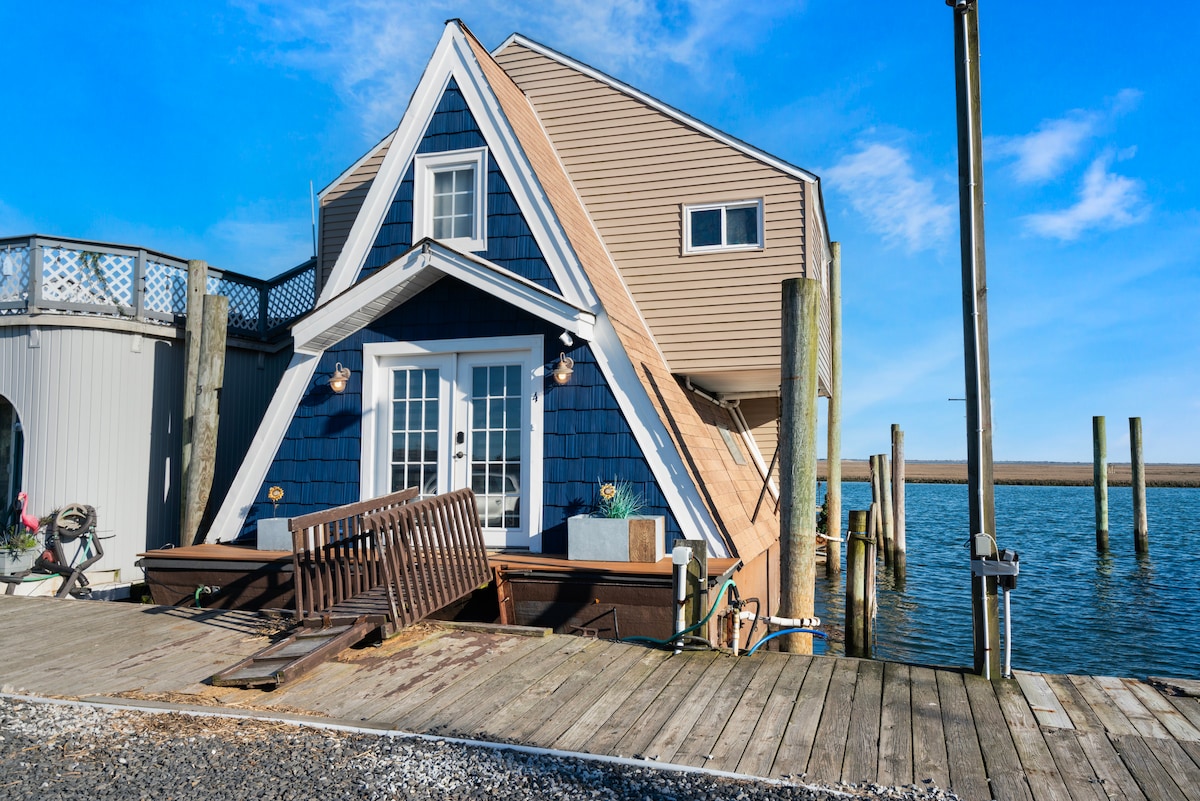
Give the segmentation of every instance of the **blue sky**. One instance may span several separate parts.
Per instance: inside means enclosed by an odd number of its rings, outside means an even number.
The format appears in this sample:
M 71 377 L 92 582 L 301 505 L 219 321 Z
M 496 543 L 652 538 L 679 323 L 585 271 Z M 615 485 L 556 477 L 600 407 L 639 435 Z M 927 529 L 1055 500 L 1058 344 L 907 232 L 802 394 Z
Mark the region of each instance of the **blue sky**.
M 965 458 L 964 395 L 951 10 L 940 0 L 760 3 L 737 0 L 506 2 L 322 2 L 88 3 L 70 2 L 3 5 L 0 23 L 9 34 L 0 55 L 5 119 L 0 128 L 0 236 L 41 233 L 139 245 L 253 275 L 272 276 L 311 254 L 309 181 L 319 190 L 396 125 L 447 17 L 461 17 L 489 48 L 518 30 L 822 177 L 831 236 L 842 243 L 845 322 L 845 458 L 888 450 L 890 423 L 904 427 L 908 459 Z M 1104 0 L 1077 5 L 981 0 L 987 263 L 995 457 L 999 460 L 1091 461 L 1091 416 L 1107 416 L 1109 460 L 1128 461 L 1127 417 L 1142 416 L 1147 461 L 1200 462 L 1200 184 L 1194 148 L 1200 110 L 1200 69 L 1192 53 L 1200 10 Z

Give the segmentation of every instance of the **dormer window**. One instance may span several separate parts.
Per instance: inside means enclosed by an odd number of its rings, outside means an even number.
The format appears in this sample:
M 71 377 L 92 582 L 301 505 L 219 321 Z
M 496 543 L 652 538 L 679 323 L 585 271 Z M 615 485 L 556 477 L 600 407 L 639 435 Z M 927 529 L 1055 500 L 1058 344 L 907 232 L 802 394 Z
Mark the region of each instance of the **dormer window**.
M 420 154 L 415 157 L 414 196 L 414 241 L 429 236 L 459 251 L 478 252 L 486 250 L 486 198 L 487 148 L 474 149 L 430 154 Z
M 762 199 L 738 202 L 684 205 L 683 210 L 683 253 L 689 254 L 739 250 L 761 249 L 763 245 Z

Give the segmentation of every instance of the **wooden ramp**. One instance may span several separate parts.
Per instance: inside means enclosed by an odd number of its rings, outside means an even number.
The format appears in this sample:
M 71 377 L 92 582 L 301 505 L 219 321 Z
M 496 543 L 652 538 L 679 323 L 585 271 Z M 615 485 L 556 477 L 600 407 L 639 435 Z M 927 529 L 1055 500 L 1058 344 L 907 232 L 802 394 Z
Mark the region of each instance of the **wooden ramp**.
M 274 688 L 298 678 L 319 664 L 335 657 L 346 649 L 356 644 L 378 629 L 378 625 L 364 616 L 353 620 L 331 621 L 327 627 L 302 626 L 295 629 L 287 637 L 232 666 L 213 675 L 210 680 L 213 686 Z

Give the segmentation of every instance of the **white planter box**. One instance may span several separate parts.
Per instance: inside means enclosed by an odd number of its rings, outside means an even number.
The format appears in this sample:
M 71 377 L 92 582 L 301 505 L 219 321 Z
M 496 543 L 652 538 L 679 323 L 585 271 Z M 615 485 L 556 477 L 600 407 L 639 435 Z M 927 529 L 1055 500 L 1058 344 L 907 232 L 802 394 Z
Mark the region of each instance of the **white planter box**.
M 0 550 L 0 575 L 11 575 L 32 569 L 35 561 L 41 552 L 40 547 L 23 552 L 17 553 L 7 550 Z
M 290 518 L 268 518 L 257 521 L 257 549 L 262 550 L 291 552 L 293 548 L 292 537 L 288 527 L 290 522 Z
M 567 555 L 569 560 L 630 562 L 657 562 L 665 557 L 665 518 L 661 516 L 636 516 L 628 518 L 602 518 L 580 515 L 568 518 L 568 532 Z

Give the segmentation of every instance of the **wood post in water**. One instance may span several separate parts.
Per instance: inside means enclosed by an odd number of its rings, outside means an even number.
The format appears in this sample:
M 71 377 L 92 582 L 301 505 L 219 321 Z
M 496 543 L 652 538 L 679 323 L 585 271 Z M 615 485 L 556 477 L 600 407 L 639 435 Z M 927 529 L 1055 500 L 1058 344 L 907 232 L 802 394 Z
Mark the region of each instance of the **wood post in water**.
M 873 575 L 875 559 L 874 540 L 868 535 L 869 513 L 863 510 L 851 510 L 849 516 L 846 556 L 847 560 L 846 580 L 845 627 L 845 641 L 846 655 L 854 657 L 870 657 L 873 618 L 868 605 L 873 593 L 868 590 L 869 576 Z
M 184 490 L 179 496 L 180 508 L 179 520 L 180 526 L 179 545 L 192 545 L 186 531 L 187 504 L 187 485 L 192 455 L 192 435 L 201 352 L 201 333 L 203 326 L 203 299 L 206 293 L 208 264 L 201 260 L 189 260 L 187 273 L 185 335 L 185 360 L 183 382 L 183 411 L 181 421 L 182 449 L 180 463 L 180 483 Z
M 1140 417 L 1131 417 L 1129 420 L 1130 430 L 1131 462 L 1131 482 L 1133 501 L 1133 515 L 1135 551 L 1140 554 L 1149 552 L 1145 473 L 1143 454 L 1142 427 Z
M 782 334 L 780 451 L 780 616 L 790 618 L 812 617 L 814 613 L 816 534 L 818 313 L 821 285 L 817 280 L 802 278 L 782 281 Z M 781 637 L 782 650 L 793 653 L 812 653 L 812 634 L 794 634 Z
M 827 437 L 827 464 L 828 480 L 825 507 L 827 515 L 827 535 L 826 578 L 834 578 L 839 575 L 841 564 L 841 474 L 842 367 L 841 363 L 842 331 L 841 298 L 841 263 L 840 242 L 831 242 L 830 247 L 832 260 L 829 268 L 830 350 L 831 385 L 828 404 Z
M 885 549 L 885 564 L 894 568 L 896 559 L 894 516 L 890 462 L 888 454 L 879 454 L 880 478 L 880 488 L 881 492 L 879 514 L 881 518 L 882 542 Z
M 872 454 L 869 458 L 869 479 L 871 487 L 871 502 L 872 506 L 879 504 L 882 496 L 881 481 L 881 473 L 878 454 Z M 887 556 L 887 550 L 882 538 L 882 530 L 875 530 L 877 525 L 881 529 L 881 520 L 873 516 L 870 520 L 870 527 L 867 531 L 868 536 L 876 539 L 886 564 Z
M 214 476 L 219 422 L 219 398 L 223 383 L 228 320 L 229 298 L 218 295 L 205 295 L 203 299 L 203 323 L 201 335 L 201 355 L 196 389 L 192 457 L 185 485 L 184 529 L 180 539 L 187 545 L 196 544 L 207 506 Z
M 898 424 L 893 424 L 891 428 L 892 438 L 892 492 L 894 527 L 894 569 L 897 579 L 902 581 L 906 573 L 906 539 L 904 435 Z
M 1106 429 L 1105 416 L 1093 416 L 1093 425 L 1094 472 L 1093 477 L 1096 532 L 1096 548 L 1101 551 L 1107 551 L 1109 547 L 1109 524 L 1107 478 Z

